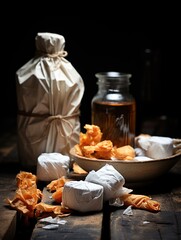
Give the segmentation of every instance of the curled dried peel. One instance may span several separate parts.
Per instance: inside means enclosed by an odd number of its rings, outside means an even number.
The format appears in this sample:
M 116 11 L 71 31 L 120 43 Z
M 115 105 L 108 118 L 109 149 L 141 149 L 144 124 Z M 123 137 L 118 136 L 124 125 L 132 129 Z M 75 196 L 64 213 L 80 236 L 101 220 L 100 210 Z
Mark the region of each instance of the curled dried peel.
M 52 194 L 52 198 L 55 202 L 60 203 L 62 202 L 62 198 L 63 188 L 66 182 L 69 181 L 70 181 L 70 179 L 66 179 L 65 176 L 63 176 L 60 178 L 52 181 L 46 186 L 48 191 L 53 192 Z
M 26 216 L 31 218 L 34 217 L 34 211 L 31 210 L 33 209 L 28 209 L 28 206 L 24 203 L 25 202 L 17 198 L 12 199 L 14 200 L 6 199 L 6 203 L 10 205 L 11 207 L 12 208 L 19 211 L 20 212 L 24 215 L 26 215 Z
M 6 199 L 6 201 L 12 208 L 17 210 L 29 217 L 33 217 L 34 215 L 34 209 L 37 203 L 41 200 L 42 196 L 42 192 L 37 188 L 36 181 L 36 175 L 32 174 L 33 173 L 27 172 L 22 171 L 16 175 L 17 185 L 17 189 L 15 193 L 15 195 L 12 200 L 8 199 Z
M 35 217 L 39 217 L 43 214 L 50 213 L 52 213 L 56 215 L 66 216 L 70 215 L 70 210 L 64 207 L 59 205 L 59 206 L 52 205 L 41 202 L 39 201 L 41 200 L 43 195 L 41 191 L 37 188 L 36 181 L 36 175 L 33 174 L 28 172 L 20 172 L 16 177 L 17 181 L 17 185 L 18 187 L 15 193 L 15 197 L 11 200 L 7 198 L 5 202 L 11 206 L 11 208 L 15 209 L 20 212 L 27 217 L 31 218 Z M 59 203 L 60 203 L 62 195 L 63 187 L 66 181 L 65 176 L 61 178 L 51 182 L 49 185 L 49 189 L 53 191 L 55 191 L 54 194 L 54 199 Z
M 17 187 L 19 188 L 23 188 L 24 189 L 29 187 L 32 186 L 36 187 L 37 178 L 36 175 L 32 174 L 31 172 L 21 171 L 20 170 L 20 174 L 19 172 L 16 176 Z
M 67 183 L 68 179 L 66 179 L 63 175 L 62 177 L 55 180 L 53 180 L 47 185 L 47 189 L 51 192 L 55 191 L 59 188 L 63 187 L 66 181 Z
M 130 194 L 124 194 L 120 199 L 124 201 L 124 205 L 126 206 L 130 206 L 130 205 L 136 208 L 143 209 L 150 211 L 151 211 L 155 212 L 160 211 L 160 203 L 154 200 L 153 200 L 149 197 L 144 195 Z
M 42 194 L 40 190 L 33 187 L 28 188 L 30 189 L 17 189 L 15 196 L 14 200 L 15 199 L 17 199 L 15 198 L 22 200 L 28 208 L 29 209 L 33 210 L 38 201 L 41 199 L 42 195 Z
M 61 187 L 57 189 L 52 195 L 52 200 L 53 198 L 55 202 L 60 203 L 62 202 L 62 199 L 63 187 Z
M 60 205 L 52 205 L 41 202 L 39 203 L 35 206 L 35 213 L 36 217 L 38 217 L 42 215 L 42 213 L 54 213 L 55 215 L 59 215 L 66 216 L 70 215 L 71 210 Z

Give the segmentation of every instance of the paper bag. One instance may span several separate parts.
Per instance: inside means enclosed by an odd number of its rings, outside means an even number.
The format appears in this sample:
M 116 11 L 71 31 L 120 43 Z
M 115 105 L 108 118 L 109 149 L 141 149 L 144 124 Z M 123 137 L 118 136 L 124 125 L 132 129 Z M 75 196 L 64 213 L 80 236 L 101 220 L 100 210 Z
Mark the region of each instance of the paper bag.
M 18 151 L 19 157 L 22 167 L 29 169 L 37 166 L 37 158 L 42 153 L 58 152 L 64 155 L 69 155 L 69 149 L 79 142 L 80 124 L 80 106 L 84 91 L 84 83 L 82 78 L 69 61 L 64 58 L 68 53 L 64 51 L 65 43 L 65 38 L 61 35 L 50 33 L 38 33 L 35 39 L 36 50 L 37 50 L 35 57 L 28 62 L 16 72 L 17 100 L 18 111 L 17 118 L 18 144 Z

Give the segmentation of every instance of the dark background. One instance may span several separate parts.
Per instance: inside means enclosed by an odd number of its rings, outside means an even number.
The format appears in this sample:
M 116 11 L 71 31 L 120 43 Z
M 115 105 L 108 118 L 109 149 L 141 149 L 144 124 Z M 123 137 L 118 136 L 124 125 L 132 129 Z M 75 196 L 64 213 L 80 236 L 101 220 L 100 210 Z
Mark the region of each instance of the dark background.
M 181 90 L 180 85 L 180 39 L 178 31 L 146 31 L 142 32 L 128 31 L 123 31 L 118 21 L 106 21 L 98 22 L 91 19 L 86 22 L 84 18 L 56 18 L 52 19 L 39 16 L 32 16 L 33 20 L 27 17 L 19 15 L 19 19 L 15 19 L 11 23 L 11 28 L 14 32 L 14 34 L 9 33 L 5 43 L 2 47 L 8 46 L 8 53 L 4 54 L 9 56 L 7 63 L 3 70 L 3 77 L 1 80 L 1 93 L 0 98 L 1 116 L 1 122 L 16 124 L 16 113 L 17 109 L 16 102 L 15 72 L 35 55 L 35 37 L 38 32 L 48 32 L 57 33 L 63 35 L 66 42 L 65 49 L 68 53 L 67 58 L 83 78 L 85 85 L 85 91 L 81 106 L 81 126 L 83 127 L 85 123 L 90 123 L 91 119 L 91 100 L 97 90 L 95 73 L 103 71 L 116 71 L 132 73 L 130 91 L 135 98 L 137 103 L 137 117 L 136 128 L 137 134 L 144 132 L 158 135 L 162 135 L 181 138 L 180 115 Z

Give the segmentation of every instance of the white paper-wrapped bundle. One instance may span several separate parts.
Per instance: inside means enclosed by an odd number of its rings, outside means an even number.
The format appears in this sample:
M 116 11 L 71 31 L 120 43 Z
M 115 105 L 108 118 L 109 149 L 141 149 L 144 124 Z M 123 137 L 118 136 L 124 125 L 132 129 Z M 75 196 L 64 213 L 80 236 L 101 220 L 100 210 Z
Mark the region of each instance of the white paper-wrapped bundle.
M 68 53 L 64 51 L 65 41 L 64 36 L 51 33 L 38 33 L 35 40 L 37 55 L 23 66 L 16 72 L 17 82 L 17 94 L 18 116 L 17 122 L 18 128 L 18 150 L 19 156 L 22 166 L 26 167 L 36 167 L 38 156 L 42 153 L 58 152 L 68 156 L 70 150 L 79 140 L 80 127 L 79 114 L 80 116 L 79 109 L 84 91 L 84 84 L 82 78 L 69 61 L 64 58 Z
M 38 158 L 36 176 L 37 174 L 37 179 L 41 181 L 51 181 L 59 178 L 63 176 L 66 176 L 69 171 L 70 161 L 70 157 L 59 153 L 42 153 Z
M 65 183 L 62 195 L 62 205 L 74 210 L 82 212 L 98 211 L 102 210 L 103 206 L 103 187 L 100 185 L 81 180 L 79 181 L 73 181 L 67 182 Z
M 118 197 L 122 194 L 123 188 L 124 183 L 125 185 L 125 181 L 124 177 L 111 165 L 107 164 L 95 172 L 94 170 L 93 170 L 89 172 L 85 179 L 85 181 L 91 182 L 96 184 L 100 184 L 104 189 L 104 201 L 105 201 Z
M 166 137 L 155 136 L 151 136 L 149 137 L 142 137 L 138 138 L 137 144 L 144 152 L 145 156 L 150 158 L 153 159 L 159 159 L 169 157 L 173 154 L 173 142 L 172 138 Z

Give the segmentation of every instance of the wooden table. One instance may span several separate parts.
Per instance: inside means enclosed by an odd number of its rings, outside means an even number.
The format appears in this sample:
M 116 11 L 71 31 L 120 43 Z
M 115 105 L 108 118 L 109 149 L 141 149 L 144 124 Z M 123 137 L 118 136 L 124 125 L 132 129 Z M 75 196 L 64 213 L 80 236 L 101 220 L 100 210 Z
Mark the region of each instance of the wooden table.
M 106 202 L 102 212 L 90 213 L 85 214 L 75 213 L 63 218 L 68 222 L 64 225 L 59 225 L 58 229 L 50 230 L 43 229 L 39 221 L 34 225 L 32 230 L 27 227 L 21 228 L 18 226 L 22 226 L 20 222 L 22 220 L 18 216 L 15 210 L 8 210 L 2 201 L 7 196 L 12 196 L 15 189 L 15 183 L 14 179 L 16 174 L 20 171 L 16 153 L 16 138 L 12 136 L 6 136 L 6 146 L 0 147 L 0 189 L 1 203 L 0 207 L 1 215 L 7 217 L 1 218 L 0 239 L 14 240 L 25 239 L 37 240 L 44 239 L 53 240 L 68 239 L 90 239 L 94 240 L 98 239 L 129 240 L 143 240 L 147 239 L 152 240 L 177 240 L 181 239 L 181 160 L 166 174 L 151 185 L 140 188 L 133 188 L 133 193 L 147 195 L 160 202 L 161 206 L 161 211 L 157 213 L 153 213 L 145 210 L 137 209 L 133 209 L 133 216 L 123 215 L 124 207 L 110 207 Z M 44 202 L 49 200 L 45 197 Z
M 45 239 L 53 240 L 64 239 L 101 239 L 126 240 L 124 239 L 132 240 L 143 239 L 156 240 L 165 239 L 172 240 L 181 239 L 181 161 L 179 161 L 167 174 L 163 176 L 157 181 L 150 185 L 133 189 L 133 193 L 138 194 L 142 194 L 150 196 L 155 200 L 159 201 L 161 205 L 161 211 L 157 213 L 153 213 L 145 210 L 137 209 L 133 209 L 133 216 L 123 215 L 124 207 L 110 207 L 106 202 L 102 211 L 98 213 L 81 214 L 77 213 L 64 218 L 62 218 L 68 222 L 64 225 L 60 225 L 56 230 L 46 230 L 42 228 L 42 225 L 38 221 L 32 233 L 32 240 Z M 50 198 L 45 197 L 44 201 L 48 203 Z M 44 191 L 46 191 L 45 187 Z

